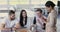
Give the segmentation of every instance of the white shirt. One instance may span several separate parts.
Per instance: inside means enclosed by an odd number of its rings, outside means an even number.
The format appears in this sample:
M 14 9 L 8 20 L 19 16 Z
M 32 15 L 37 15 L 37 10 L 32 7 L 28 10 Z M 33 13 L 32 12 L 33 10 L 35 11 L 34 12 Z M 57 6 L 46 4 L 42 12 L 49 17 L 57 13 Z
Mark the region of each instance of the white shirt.
M 5 28 L 11 28 L 15 27 L 16 24 L 20 22 L 16 19 L 15 19 L 11 21 L 8 17 L 5 21 Z
M 43 22 L 44 23 L 43 19 L 39 18 L 41 17 L 36 16 L 36 19 L 37 31 L 42 32 L 43 32 L 43 28 L 42 30 L 43 26 Z M 43 16 L 43 18 L 47 19 L 46 18 L 46 17 Z

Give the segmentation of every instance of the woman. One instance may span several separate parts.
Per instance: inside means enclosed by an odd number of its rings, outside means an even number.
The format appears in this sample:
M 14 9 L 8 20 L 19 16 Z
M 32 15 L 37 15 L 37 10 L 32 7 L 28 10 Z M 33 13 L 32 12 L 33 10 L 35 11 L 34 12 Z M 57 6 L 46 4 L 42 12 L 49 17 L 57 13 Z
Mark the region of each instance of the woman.
M 21 10 L 20 16 L 20 20 L 19 25 L 20 23 L 21 28 L 25 28 L 30 29 L 31 22 L 32 24 L 31 18 L 28 18 L 27 13 L 25 10 Z
M 57 11 L 54 9 L 55 5 L 52 1 L 47 1 L 45 5 L 47 10 L 49 13 L 47 20 L 46 27 L 46 32 L 56 32 L 56 28 L 57 16 Z

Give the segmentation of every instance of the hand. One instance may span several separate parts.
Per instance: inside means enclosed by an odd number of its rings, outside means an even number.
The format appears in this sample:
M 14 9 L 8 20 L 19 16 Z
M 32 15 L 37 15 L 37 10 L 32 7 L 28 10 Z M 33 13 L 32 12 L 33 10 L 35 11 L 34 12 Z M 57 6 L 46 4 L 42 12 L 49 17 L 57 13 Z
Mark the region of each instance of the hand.
M 12 30 L 16 30 L 16 28 L 12 28 Z
M 43 22 L 46 23 L 47 21 L 47 19 L 43 17 L 42 18 Z
M 45 17 L 42 18 L 46 21 L 47 21 L 47 18 Z

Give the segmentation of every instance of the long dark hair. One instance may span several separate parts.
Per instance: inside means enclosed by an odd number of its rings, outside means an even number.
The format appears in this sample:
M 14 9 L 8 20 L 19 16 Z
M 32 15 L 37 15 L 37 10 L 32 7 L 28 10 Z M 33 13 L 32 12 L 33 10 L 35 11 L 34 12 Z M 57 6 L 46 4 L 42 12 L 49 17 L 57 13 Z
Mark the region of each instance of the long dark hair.
M 23 28 L 24 27 L 23 20 L 22 12 L 25 12 L 26 13 L 25 22 L 25 26 L 27 23 L 27 12 L 25 10 L 21 10 L 20 17 L 20 24 Z

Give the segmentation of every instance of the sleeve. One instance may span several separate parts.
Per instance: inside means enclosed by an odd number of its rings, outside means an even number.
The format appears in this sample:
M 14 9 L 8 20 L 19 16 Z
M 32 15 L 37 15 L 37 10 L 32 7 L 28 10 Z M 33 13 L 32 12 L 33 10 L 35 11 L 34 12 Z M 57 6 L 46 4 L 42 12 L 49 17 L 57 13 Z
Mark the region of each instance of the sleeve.
M 51 14 L 50 17 L 50 25 L 53 26 L 54 24 L 54 14 Z

